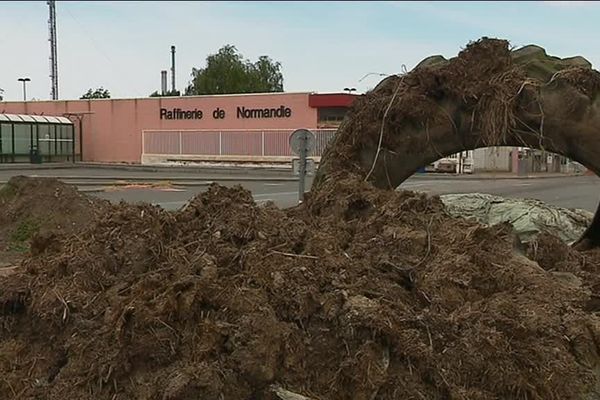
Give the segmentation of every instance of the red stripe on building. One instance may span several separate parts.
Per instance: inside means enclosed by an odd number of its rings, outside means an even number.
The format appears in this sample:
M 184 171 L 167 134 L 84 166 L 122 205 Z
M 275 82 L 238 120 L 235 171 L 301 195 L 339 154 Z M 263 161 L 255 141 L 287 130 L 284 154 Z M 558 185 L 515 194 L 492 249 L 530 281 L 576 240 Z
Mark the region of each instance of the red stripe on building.
M 358 96 L 359 95 L 345 94 L 309 94 L 309 106 L 313 108 L 341 107 L 350 107 Z

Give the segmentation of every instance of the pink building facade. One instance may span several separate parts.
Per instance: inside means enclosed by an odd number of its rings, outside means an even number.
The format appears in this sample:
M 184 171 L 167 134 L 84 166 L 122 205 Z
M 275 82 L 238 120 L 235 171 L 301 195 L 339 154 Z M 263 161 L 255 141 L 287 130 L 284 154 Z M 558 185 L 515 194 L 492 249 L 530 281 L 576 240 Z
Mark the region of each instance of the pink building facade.
M 271 93 L 261 94 L 167 97 L 128 99 L 67 100 L 24 102 L 0 102 L 0 114 L 21 114 L 55 116 L 66 116 L 74 122 L 77 147 L 82 149 L 82 161 L 99 162 L 133 163 L 202 159 L 246 159 L 259 157 L 265 159 L 281 159 L 291 156 L 286 139 L 293 130 L 303 128 L 325 132 L 321 141 L 326 142 L 356 96 L 346 94 Z

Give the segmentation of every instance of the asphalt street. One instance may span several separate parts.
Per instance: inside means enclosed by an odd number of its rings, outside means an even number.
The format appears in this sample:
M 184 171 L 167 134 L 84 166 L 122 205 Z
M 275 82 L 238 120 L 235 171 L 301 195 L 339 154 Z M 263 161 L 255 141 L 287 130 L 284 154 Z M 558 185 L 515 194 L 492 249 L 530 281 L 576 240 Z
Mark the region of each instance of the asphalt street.
M 228 186 L 240 185 L 252 192 L 255 200 L 259 203 L 271 201 L 281 207 L 290 207 L 298 203 L 298 183 L 289 171 L 283 170 L 187 170 L 161 169 L 156 171 L 133 169 L 87 168 L 70 168 L 68 169 L 0 170 L 0 182 L 5 182 L 13 175 L 46 176 L 57 177 L 65 182 L 75 184 L 82 190 L 96 196 L 113 201 L 148 202 L 159 205 L 170 210 L 178 209 L 196 194 L 207 189 L 209 184 L 214 182 Z M 421 191 L 431 194 L 464 193 L 480 192 L 515 198 L 535 198 L 554 205 L 570 208 L 581 208 L 595 212 L 600 196 L 600 179 L 594 176 L 572 176 L 545 178 L 513 179 L 489 178 L 479 179 L 475 176 L 466 177 L 421 175 L 412 177 L 401 185 L 401 189 Z M 309 178 L 306 189 L 310 188 L 311 179 Z
M 535 198 L 554 205 L 569 208 L 582 208 L 591 211 L 595 211 L 600 197 L 600 178 L 584 176 L 579 177 L 552 178 L 519 180 L 515 179 L 485 180 L 425 179 L 414 177 L 402 184 L 401 189 L 422 191 L 431 194 L 464 193 L 470 193 L 474 192 L 487 193 L 514 198 Z M 194 187 L 170 189 L 154 189 L 142 188 L 120 189 L 94 194 L 103 198 L 114 201 L 147 201 L 160 205 L 166 209 L 176 209 L 182 206 L 195 194 L 205 190 L 206 186 Z M 298 186 L 296 182 L 256 182 L 228 181 L 219 183 L 229 186 L 240 185 L 252 192 L 257 203 L 272 201 L 280 207 L 288 207 L 297 204 L 298 198 Z

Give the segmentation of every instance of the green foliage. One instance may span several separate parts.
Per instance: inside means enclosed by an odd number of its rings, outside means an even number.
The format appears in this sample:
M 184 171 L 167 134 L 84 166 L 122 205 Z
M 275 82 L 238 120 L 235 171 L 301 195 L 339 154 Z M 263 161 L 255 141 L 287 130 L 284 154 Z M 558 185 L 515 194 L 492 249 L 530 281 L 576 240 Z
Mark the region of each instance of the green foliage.
M 185 92 L 186 95 L 219 94 L 244 93 L 283 92 L 283 76 L 281 72 L 281 63 L 273 61 L 269 56 L 262 56 L 254 63 L 244 59 L 233 45 L 225 45 L 215 54 L 209 55 L 206 60 L 206 67 L 192 70 L 192 80 Z
M 157 91 L 155 91 L 148 96 L 150 97 L 174 97 L 179 96 L 181 95 L 180 91 L 176 90 L 174 91 L 170 90 L 172 91 L 167 91 L 164 95 L 160 93 Z
M 84 95 L 79 98 L 81 99 L 95 99 L 110 98 L 110 92 L 102 87 L 92 91 L 91 87 Z
M 13 251 L 22 252 L 26 252 L 29 248 L 29 242 L 33 235 L 39 230 L 40 226 L 39 222 L 32 219 L 26 219 L 19 224 L 15 230 L 11 233 L 10 240 L 9 249 Z
M 0 101 L 3 101 L 3 98 L 4 90 L 0 88 Z

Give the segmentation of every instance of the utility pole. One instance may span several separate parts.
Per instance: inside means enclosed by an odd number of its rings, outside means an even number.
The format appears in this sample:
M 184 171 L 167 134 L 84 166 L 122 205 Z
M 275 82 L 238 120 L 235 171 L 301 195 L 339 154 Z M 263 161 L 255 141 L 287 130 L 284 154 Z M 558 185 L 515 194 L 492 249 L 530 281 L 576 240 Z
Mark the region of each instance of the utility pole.
M 57 55 L 57 48 L 56 25 L 56 19 L 55 0 L 48 0 L 47 4 L 49 7 L 49 18 L 48 22 L 49 26 L 50 58 L 50 67 L 51 89 L 51 96 L 52 100 L 58 100 L 58 78 Z

